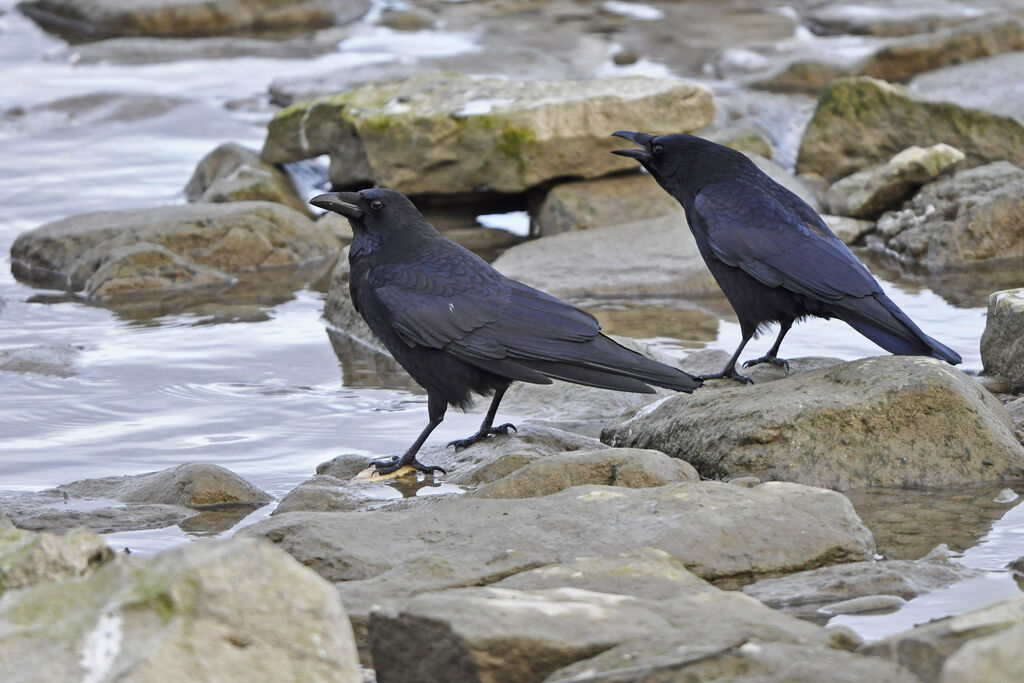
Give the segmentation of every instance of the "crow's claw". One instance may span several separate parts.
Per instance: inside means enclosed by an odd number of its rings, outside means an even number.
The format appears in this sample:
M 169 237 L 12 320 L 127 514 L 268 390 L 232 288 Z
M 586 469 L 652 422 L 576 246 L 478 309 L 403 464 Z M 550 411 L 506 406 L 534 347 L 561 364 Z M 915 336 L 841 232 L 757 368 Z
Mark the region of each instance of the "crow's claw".
M 782 367 L 788 372 L 790 368 L 788 360 L 779 358 L 772 355 L 766 355 L 756 359 L 746 361 L 742 365 L 742 367 L 746 368 L 763 363 L 769 363 L 778 367 Z
M 419 471 L 427 474 L 431 474 L 436 471 L 446 475 L 446 470 L 439 466 L 432 466 L 421 464 L 415 457 L 406 460 L 393 455 L 390 459 L 374 461 L 371 464 L 377 468 L 377 474 L 382 475 L 391 473 L 396 471 L 402 467 L 408 465 Z
M 508 434 L 509 430 L 518 431 L 516 427 L 510 423 L 506 423 L 501 425 L 488 428 L 477 433 L 467 438 L 451 441 L 446 446 L 453 446 L 457 450 L 469 447 L 474 444 L 498 434 Z
M 747 376 L 738 373 L 734 367 L 717 373 L 699 375 L 698 378 L 702 381 L 706 381 L 712 379 L 732 379 L 739 382 L 749 384 L 754 384 L 754 380 Z

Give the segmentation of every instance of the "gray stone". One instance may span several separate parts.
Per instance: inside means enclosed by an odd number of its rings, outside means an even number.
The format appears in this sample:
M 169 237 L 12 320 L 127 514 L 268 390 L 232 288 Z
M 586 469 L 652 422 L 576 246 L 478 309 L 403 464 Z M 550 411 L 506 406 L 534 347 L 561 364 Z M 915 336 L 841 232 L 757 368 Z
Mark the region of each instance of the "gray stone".
M 898 208 L 923 185 L 952 170 L 964 157 L 962 152 L 943 143 L 925 149 L 915 146 L 902 151 L 884 164 L 863 169 L 834 183 L 828 190 L 827 202 L 831 211 L 840 215 L 863 219 L 877 219 L 885 211 Z
M 861 614 L 871 612 L 894 611 L 906 604 L 906 600 L 900 596 L 880 594 L 858 597 L 825 605 L 817 610 L 819 614 L 829 615 L 850 614 Z
M 914 78 L 908 85 L 908 91 L 928 100 L 950 102 L 958 105 L 1024 120 L 1024 84 L 1017 79 L 1007 78 L 1007 74 L 1020 72 L 1024 67 L 1024 52 L 1017 51 L 986 58 L 973 60 L 924 73 Z
M 351 629 L 334 587 L 275 548 L 254 538 L 188 543 L 147 560 L 121 556 L 88 575 L 6 592 L 0 602 L 0 667 L 10 683 L 45 680 L 128 680 L 142 682 L 177 680 L 328 680 L 355 683 L 361 680 Z
M 876 0 L 856 3 L 836 2 L 825 3 L 809 9 L 805 18 L 817 31 L 827 34 L 849 34 L 897 37 L 929 32 L 971 21 L 984 11 L 979 3 L 972 3 L 970 7 L 951 0 L 938 0 L 934 2 L 920 3 L 913 0 L 907 1 Z
M 822 218 L 826 224 L 841 241 L 848 245 L 853 245 L 861 241 L 864 236 L 875 230 L 875 225 L 874 221 L 861 220 L 847 217 L 827 214 L 822 214 Z
M 1024 393 L 1024 289 L 1014 289 L 994 293 L 990 296 L 985 329 L 981 339 L 981 354 L 985 373 L 1003 377 L 1010 381 L 1011 389 L 1014 393 Z
M 305 0 L 284 4 L 270 0 L 224 0 L 215 4 L 202 0 L 150 0 L 142 4 L 125 0 L 25 0 L 18 4 L 18 9 L 46 30 L 79 42 L 117 36 L 187 36 L 222 35 L 230 33 L 318 28 L 354 21 L 366 13 L 370 6 L 368 0 Z
M 370 642 L 378 678 L 383 683 L 390 681 L 518 681 L 539 680 L 558 669 L 625 642 L 645 641 L 672 631 L 680 641 L 690 637 L 731 646 L 739 640 L 759 638 L 823 645 L 827 637 L 821 628 L 775 612 L 740 594 L 719 591 L 656 601 L 567 587 L 527 590 L 485 587 L 458 589 L 416 596 L 395 613 L 375 612 L 370 615 Z M 444 652 L 439 654 L 435 644 L 445 642 Z
M 1021 627 L 1024 622 L 1024 594 L 971 612 L 931 622 L 859 647 L 858 652 L 878 656 L 898 663 L 925 681 L 949 680 L 963 681 L 967 680 L 986 681 L 1017 680 L 1021 671 L 1019 658 Z M 978 666 L 969 672 L 972 676 L 964 678 L 966 663 Z M 979 654 L 992 657 L 986 664 L 978 660 Z M 986 670 L 993 672 L 993 678 L 981 676 Z M 945 666 L 948 662 L 951 666 L 947 677 Z M 1015 674 L 1006 679 L 1002 677 L 1011 673 Z
M 801 143 L 796 172 L 817 174 L 834 181 L 873 164 L 882 163 L 910 145 L 925 147 L 943 142 L 964 152 L 966 166 L 973 167 L 999 160 L 1007 160 L 1019 164 L 1024 163 L 1024 124 L 1009 118 L 952 104 L 927 101 L 914 96 L 903 87 L 866 77 L 837 79 L 821 90 L 817 108 Z
M 753 157 L 756 156 L 772 160 L 774 153 L 774 146 L 769 136 L 760 128 L 749 126 L 737 126 L 702 132 L 707 139 L 740 151 Z
M 877 223 L 877 231 L 886 241 L 886 246 L 904 262 L 923 265 L 934 270 L 941 270 L 950 266 L 1009 263 L 1024 258 L 1024 235 L 1019 228 L 1024 218 L 1024 170 L 1006 162 L 994 163 L 962 171 L 924 186 L 902 210 L 884 214 Z
M 77 374 L 77 359 L 81 355 L 82 347 L 63 343 L 62 345 L 42 345 L 0 350 L 0 371 L 39 374 L 60 377 L 70 377 Z
M 555 186 L 546 196 L 535 219 L 535 232 L 541 237 L 569 231 L 617 225 L 679 213 L 679 203 L 664 191 L 649 174 L 634 173 L 605 178 L 564 183 Z
M 61 535 L 35 532 L 0 526 L 0 593 L 26 587 L 41 582 L 85 575 L 112 558 L 113 554 L 103 538 L 91 530 L 80 527 Z
M 205 156 L 200 162 L 185 188 L 185 196 L 191 202 L 223 202 L 260 200 L 280 203 L 306 214 L 310 213 L 309 205 L 299 197 L 289 176 L 278 168 L 261 160 L 258 153 L 235 143 L 231 142 L 222 144 Z
M 303 215 L 285 206 L 268 202 L 233 202 L 224 204 L 198 204 L 151 209 L 88 213 L 58 220 L 19 235 L 11 249 L 12 269 L 17 277 L 32 284 L 84 293 L 111 303 L 124 298 L 153 298 L 175 291 L 231 285 L 240 274 L 279 270 L 290 272 L 333 258 L 341 244 Z
M 151 473 L 82 480 L 57 487 L 55 491 L 77 498 L 107 498 L 129 503 L 140 503 L 178 505 L 199 509 L 224 505 L 265 503 L 273 500 L 271 496 L 225 468 L 211 464 L 197 463 L 187 463 Z
M 52 129 L 95 126 L 105 123 L 129 123 L 158 117 L 167 114 L 187 102 L 184 98 L 142 94 L 100 92 L 66 97 L 29 107 L 14 107 L 0 113 L 0 130 L 10 131 L 20 134 L 39 134 Z
M 266 536 L 332 581 L 366 580 L 403 565 L 411 585 L 417 582 L 413 560 L 424 556 L 457 557 L 461 571 L 493 576 L 494 561 L 528 557 L 535 567 L 587 555 L 618 553 L 648 546 L 659 547 L 682 561 L 690 570 L 709 580 L 755 576 L 771 572 L 786 572 L 872 557 L 873 542 L 845 497 L 834 492 L 794 484 L 774 482 L 748 489 L 717 482 L 686 482 L 650 489 L 595 486 L 576 487 L 545 497 L 506 500 L 454 497 L 432 501 L 429 506 L 397 507 L 386 512 L 292 512 L 246 527 L 240 533 Z
M 271 163 L 291 162 L 326 154 L 331 155 L 330 179 L 337 187 L 372 182 L 410 194 L 460 194 L 487 188 L 500 192 L 517 192 L 565 176 L 591 178 L 633 168 L 634 161 L 606 153 L 617 146 L 609 132 L 618 129 L 693 131 L 710 122 L 714 111 L 710 92 L 701 86 L 677 81 L 642 78 L 594 79 L 583 81 L 517 81 L 472 78 L 452 73 L 416 76 L 404 81 L 376 83 L 342 93 L 295 104 L 279 112 L 271 122 L 261 157 Z
M 743 587 L 743 592 L 773 607 L 814 606 L 882 594 L 890 594 L 906 599 L 948 586 L 960 580 L 979 575 L 979 571 L 948 560 L 948 548 L 941 546 L 923 558 L 914 561 L 902 560 L 875 560 L 825 567 L 782 577 L 762 579 Z
M 942 362 L 924 357 L 889 356 L 868 358 L 764 384 L 708 386 L 691 395 L 678 395 L 608 426 L 601 440 L 615 446 L 652 448 L 690 461 L 704 477 L 756 476 L 764 480 L 781 479 L 841 489 L 865 485 L 936 485 L 1014 478 L 1024 475 L 1024 450 L 1013 434 L 1011 421 L 1000 403 L 969 377 Z
M 348 511 L 362 508 L 375 499 L 363 492 L 363 487 L 351 486 L 347 481 L 328 475 L 318 475 L 299 485 L 282 498 L 272 514 L 276 515 L 296 511 Z M 364 468 L 370 465 L 368 461 L 364 461 Z

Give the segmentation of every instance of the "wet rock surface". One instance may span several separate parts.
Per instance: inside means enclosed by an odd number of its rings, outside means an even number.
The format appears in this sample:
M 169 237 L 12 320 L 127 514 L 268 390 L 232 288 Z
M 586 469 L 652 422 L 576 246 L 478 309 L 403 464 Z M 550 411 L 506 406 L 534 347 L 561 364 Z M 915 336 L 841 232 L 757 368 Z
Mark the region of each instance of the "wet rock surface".
M 293 209 L 269 202 L 232 202 L 228 203 L 162 207 L 157 209 L 101 212 L 78 215 L 49 223 L 19 236 L 11 248 L 12 269 L 18 277 L 33 284 L 78 292 L 104 302 L 158 298 L 169 293 L 230 289 L 240 275 L 265 270 L 293 270 L 334 257 L 340 245 L 336 238 Z
M 842 489 L 865 485 L 934 485 L 1021 477 L 1024 472 L 1024 451 L 1011 431 L 1012 424 L 1002 405 L 972 379 L 940 361 L 925 358 L 889 356 L 864 359 L 764 384 L 719 387 L 674 397 L 610 425 L 602 434 L 602 441 L 617 446 L 658 449 L 691 462 L 704 477 L 756 476 L 764 480 L 778 479 Z
M 4 524 L 5 516 L 0 519 L 0 594 L 42 582 L 85 575 L 112 558 L 113 554 L 102 537 L 87 528 L 79 527 L 60 535 L 16 529 L 10 523 Z
M 336 592 L 331 585 L 268 543 L 248 538 L 186 544 L 147 560 L 121 556 L 85 576 L 37 583 L 29 587 L 5 592 L 0 607 L 0 659 L 10 680 L 102 680 L 114 673 L 138 682 L 174 679 L 230 680 L 240 676 L 286 680 L 336 680 L 351 683 L 361 680 L 351 628 Z
M 709 124 L 714 113 L 711 93 L 701 86 L 677 81 L 642 78 L 577 81 L 525 82 L 471 78 L 454 73 L 416 76 L 405 81 L 373 84 L 343 93 L 292 105 L 278 113 L 270 124 L 261 157 L 271 163 L 296 161 L 324 154 L 331 155 L 330 180 L 338 187 L 375 183 L 409 194 L 460 194 L 485 188 L 500 192 L 519 192 L 546 181 L 567 176 L 591 178 L 633 168 L 634 162 L 606 153 L 617 146 L 608 133 L 617 129 L 693 131 Z
M 38 345 L 32 346 L 0 350 L 0 371 L 26 373 L 52 376 L 65 378 L 74 376 L 77 372 L 77 362 L 82 350 L 80 346 L 66 345 Z
M 990 297 L 985 329 L 981 341 L 981 349 L 982 359 L 986 373 L 1004 378 L 1010 382 L 1011 390 L 1016 393 L 1024 393 L 1024 288 L 993 293 Z
M 289 176 L 278 168 L 262 161 L 257 152 L 236 143 L 224 143 L 203 157 L 185 188 L 185 196 L 191 202 L 210 202 L 214 203 L 235 201 L 262 200 L 283 204 L 308 215 L 310 206 L 299 197 Z

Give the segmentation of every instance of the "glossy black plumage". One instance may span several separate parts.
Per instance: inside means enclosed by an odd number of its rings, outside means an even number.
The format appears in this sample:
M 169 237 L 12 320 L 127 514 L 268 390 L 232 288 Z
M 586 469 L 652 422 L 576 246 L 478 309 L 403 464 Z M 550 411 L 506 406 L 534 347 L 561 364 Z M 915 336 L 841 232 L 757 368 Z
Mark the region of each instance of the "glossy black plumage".
M 427 472 L 437 468 L 422 465 L 415 460 L 416 452 L 450 406 L 469 407 L 473 393 L 495 396 L 478 434 L 453 443 L 463 447 L 495 433 L 505 433 L 512 425 L 491 426 L 501 397 L 513 380 L 544 384 L 556 379 L 615 390 L 652 393 L 651 385 L 690 392 L 701 383 L 686 373 L 624 348 L 604 335 L 594 317 L 549 295 L 505 277 L 473 253 L 439 234 L 404 194 L 378 187 L 356 193 L 328 193 L 312 199 L 311 204 L 348 216 L 355 236 L 350 249 L 350 292 L 356 309 L 400 364 L 427 390 L 429 423 L 415 443 L 401 458 L 377 463 L 379 472 L 393 471 L 407 463 Z
M 955 364 L 961 362 L 960 355 L 924 333 L 885 293 L 868 271 L 807 203 L 766 175 L 741 153 L 696 136 L 681 134 L 657 136 L 621 130 L 613 134 L 636 143 L 640 149 L 618 150 L 613 153 L 637 159 L 667 192 L 682 204 L 702 257 L 737 314 L 744 339 L 722 372 L 703 377 L 729 377 L 750 382 L 735 370 L 736 359 L 750 338 L 770 323 L 781 323 L 780 335 L 767 355 L 743 365 L 765 362 L 787 365 L 776 356 L 782 339 L 793 323 L 807 316 L 841 319 L 883 348 L 895 354 L 931 356 Z

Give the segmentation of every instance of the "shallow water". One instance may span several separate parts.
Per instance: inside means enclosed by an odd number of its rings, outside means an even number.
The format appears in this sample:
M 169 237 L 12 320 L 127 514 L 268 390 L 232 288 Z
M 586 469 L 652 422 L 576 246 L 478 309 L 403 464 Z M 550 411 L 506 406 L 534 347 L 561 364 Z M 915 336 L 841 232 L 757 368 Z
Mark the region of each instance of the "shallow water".
M 0 112 L 85 94 L 111 92 L 181 99 L 163 115 L 130 121 L 108 120 L 100 110 L 77 119 L 31 112 L 19 124 L 0 118 L 0 350 L 40 344 L 80 346 L 70 377 L 0 371 L 0 492 L 36 490 L 80 479 L 151 471 L 185 462 L 211 462 L 227 467 L 279 498 L 313 473 L 317 464 L 346 452 L 377 456 L 402 452 L 426 423 L 423 394 L 361 371 L 346 378 L 321 320 L 323 293 L 311 288 L 248 304 L 137 318 L 22 285 L 10 274 L 9 247 L 19 233 L 51 220 L 86 211 L 136 208 L 183 202 L 182 189 L 200 158 L 223 141 L 234 140 L 258 149 L 272 111 L 265 91 L 272 79 L 475 48 L 473 35 L 424 32 L 395 41 L 393 32 L 370 26 L 358 27 L 346 42 L 348 50 L 309 60 L 237 59 L 134 66 L 74 65 L 51 57 L 64 43 L 40 32 L 5 0 L 0 3 Z M 740 330 L 718 301 L 700 301 L 701 314 L 677 302 L 589 302 L 609 332 L 644 338 L 677 355 L 699 348 L 734 349 Z M 984 298 L 976 293 L 941 296 L 918 280 L 885 270 L 884 284 L 894 300 L 927 331 L 963 354 L 965 371 L 980 371 L 978 343 L 984 324 Z M 799 326 L 786 338 L 785 355 L 831 355 L 850 360 L 881 351 L 839 322 L 812 321 Z M 111 544 L 147 553 L 216 531 L 176 528 L 111 534 Z M 906 607 L 909 620 L 966 608 L 978 591 L 996 597 L 1008 590 L 1004 582 L 963 587 L 964 599 Z M 1006 516 L 982 547 L 997 546 L 1004 557 L 1023 555 L 1024 517 Z M 480 416 L 452 411 L 431 438 L 440 443 L 475 431 Z M 746 358 L 760 356 L 771 344 L 770 335 L 749 345 Z M 270 506 L 247 515 L 244 524 L 266 517 Z M 867 634 L 878 630 L 859 622 L 851 624 Z M 792 146 L 779 149 L 783 159 L 794 155 Z M 501 217 L 484 221 L 505 228 Z M 502 419 L 516 421 L 524 416 L 502 414 Z

